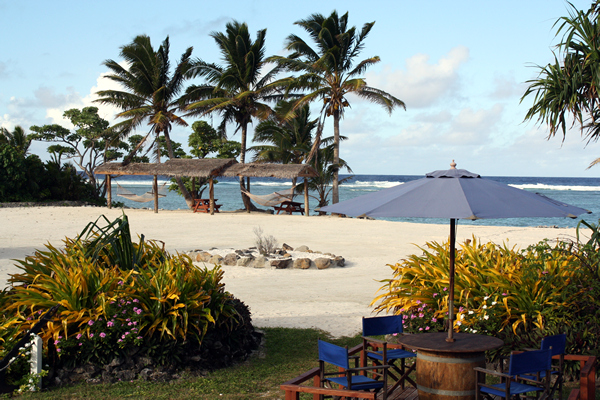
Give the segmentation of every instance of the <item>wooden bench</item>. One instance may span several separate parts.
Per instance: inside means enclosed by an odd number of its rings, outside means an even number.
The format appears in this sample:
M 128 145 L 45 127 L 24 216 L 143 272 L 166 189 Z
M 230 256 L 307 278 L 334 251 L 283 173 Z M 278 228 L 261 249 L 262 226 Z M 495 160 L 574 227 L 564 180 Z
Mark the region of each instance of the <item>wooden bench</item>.
M 193 210 L 194 213 L 198 212 L 209 213 L 210 213 L 210 199 L 195 199 L 195 204 Z M 219 212 L 219 208 L 223 205 L 217 205 L 216 203 L 217 199 L 215 199 L 214 212 Z
M 274 206 L 274 210 L 278 212 L 276 213 L 279 214 L 282 210 L 290 215 L 294 212 L 298 212 L 304 215 L 304 208 L 302 208 L 302 203 L 300 203 L 289 201 L 284 201 L 278 206 Z

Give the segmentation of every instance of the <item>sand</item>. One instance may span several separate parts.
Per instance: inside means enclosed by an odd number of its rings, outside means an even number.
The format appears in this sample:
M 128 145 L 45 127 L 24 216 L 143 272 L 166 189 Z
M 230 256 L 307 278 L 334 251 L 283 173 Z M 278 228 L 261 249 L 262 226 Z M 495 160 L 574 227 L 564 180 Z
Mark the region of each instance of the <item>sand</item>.
M 273 235 L 280 244 L 285 243 L 293 247 L 305 245 L 313 250 L 332 253 L 346 258 L 346 268 L 295 270 L 258 269 L 233 266 L 223 266 L 226 289 L 250 307 L 254 325 L 258 327 L 272 327 L 319 328 L 337 337 L 357 334 L 361 328 L 361 317 L 373 315 L 370 304 L 382 284 L 378 280 L 391 278 L 391 270 L 389 266 L 418 251 L 416 245 L 423 245 L 428 241 L 446 241 L 449 234 L 449 225 L 421 224 L 333 217 L 329 216 L 272 215 L 261 213 L 242 213 L 196 214 L 186 210 L 174 211 L 124 210 L 129 218 L 133 235 L 144 234 L 147 239 L 162 240 L 169 252 L 185 252 L 196 249 L 227 248 L 243 249 L 254 245 L 256 237 L 254 229 L 259 226 L 265 235 Z M 122 215 L 123 210 L 92 207 L 34 207 L 30 208 L 0 208 L 0 285 L 5 288 L 9 275 L 19 271 L 12 259 L 22 259 L 48 243 L 61 247 L 63 238 L 76 236 L 90 222 L 104 214 L 111 221 Z M 571 228 L 532 228 L 458 225 L 457 241 L 463 241 L 474 236 L 483 241 L 504 242 L 522 249 L 545 238 L 574 237 L 576 231 Z

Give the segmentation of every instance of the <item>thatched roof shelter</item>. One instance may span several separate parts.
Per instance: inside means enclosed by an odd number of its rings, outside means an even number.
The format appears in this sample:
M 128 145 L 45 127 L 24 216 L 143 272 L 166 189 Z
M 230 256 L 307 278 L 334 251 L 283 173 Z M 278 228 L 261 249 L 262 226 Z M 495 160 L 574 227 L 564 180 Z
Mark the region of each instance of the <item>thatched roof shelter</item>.
M 111 187 L 111 175 L 154 175 L 153 192 L 155 196 L 154 204 L 155 212 L 158 212 L 157 175 L 173 177 L 193 177 L 210 178 L 209 187 L 209 193 L 211 205 L 211 215 L 214 207 L 213 178 L 221 176 L 230 177 L 269 177 L 285 179 L 304 178 L 314 177 L 319 174 L 310 166 L 305 164 L 282 164 L 254 163 L 240 164 L 234 159 L 171 159 L 163 163 L 131 163 L 124 165 L 119 162 L 106 163 L 97 167 L 94 172 L 98 174 L 105 174 L 107 178 L 107 202 L 110 209 L 112 200 Z M 305 192 L 305 204 L 306 214 L 308 217 L 308 194 Z
M 270 177 L 286 179 L 291 179 L 299 177 L 314 177 L 318 175 L 316 171 L 310 165 L 302 164 L 281 164 L 259 163 L 253 163 L 239 164 L 239 163 L 229 167 L 223 171 L 222 176 L 229 177 L 241 176 L 246 177 Z
M 190 177 L 201 177 L 205 178 L 218 176 L 222 176 L 222 171 L 228 167 L 237 163 L 236 159 L 172 159 L 162 163 L 131 163 L 124 165 L 119 162 L 106 163 L 95 168 L 95 174 L 120 175 L 159 175 L 175 177 L 179 177 L 183 176 Z

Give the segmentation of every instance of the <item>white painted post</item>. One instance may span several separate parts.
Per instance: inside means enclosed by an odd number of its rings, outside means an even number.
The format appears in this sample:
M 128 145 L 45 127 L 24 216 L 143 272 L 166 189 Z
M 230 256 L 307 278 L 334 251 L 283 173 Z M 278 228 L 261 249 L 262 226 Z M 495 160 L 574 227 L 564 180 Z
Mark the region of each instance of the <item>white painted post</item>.
M 42 371 L 42 360 L 43 346 L 43 342 L 41 337 L 37 335 L 33 335 L 32 342 L 31 351 L 30 366 L 30 370 L 31 374 L 34 374 L 39 377 L 37 383 L 31 381 L 31 390 L 34 391 L 36 387 L 40 389 L 42 388 L 42 379 L 40 375 Z

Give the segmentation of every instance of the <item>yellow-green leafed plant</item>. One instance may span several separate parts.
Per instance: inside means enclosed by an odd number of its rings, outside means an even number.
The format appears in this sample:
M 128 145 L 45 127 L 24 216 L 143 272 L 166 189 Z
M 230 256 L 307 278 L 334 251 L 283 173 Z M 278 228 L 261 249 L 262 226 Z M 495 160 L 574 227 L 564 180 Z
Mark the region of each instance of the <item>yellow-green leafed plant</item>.
M 166 335 L 174 339 L 185 339 L 188 333 L 194 334 L 200 342 L 208 329 L 221 315 L 226 318 L 236 318 L 235 309 L 229 305 L 228 309 L 226 304 L 231 295 L 225 291 L 221 282 L 222 272 L 219 267 L 214 270 L 202 269 L 194 266 L 190 258 L 184 255 L 179 255 L 168 259 L 152 268 L 144 268 L 135 273 L 130 281 L 132 296 L 139 300 L 144 313 L 144 321 L 141 328 L 151 335 L 158 331 L 161 338 Z M 217 290 L 212 290 L 215 285 Z
M 510 248 L 506 244 L 499 246 L 493 243 L 479 243 L 474 237 L 473 240 L 462 243 L 456 251 L 455 272 L 455 330 L 496 332 L 509 326 L 515 334 L 520 329 L 543 328 L 546 316 L 552 314 L 555 308 L 568 306 L 573 299 L 571 280 L 575 270 L 576 257 L 558 248 L 553 249 L 532 247 L 523 252 Z M 445 317 L 448 311 L 449 253 L 447 243 L 430 242 L 419 248 L 423 254 L 409 256 L 401 262 L 391 266 L 394 278 L 381 281 L 386 284 L 380 288 L 378 295 L 371 304 L 376 306 L 376 311 L 406 313 L 417 309 L 420 302 L 436 309 L 436 317 Z
M 18 263 L 23 273 L 12 275 L 9 281 L 14 289 L 10 292 L 11 302 L 7 309 L 23 317 L 21 331 L 26 331 L 39 321 L 40 315 L 58 302 L 61 306 L 53 321 L 50 321 L 42 332 L 42 338 L 46 341 L 51 338 L 55 340 L 62 335 L 67 336 L 84 328 L 89 321 L 105 314 L 107 302 L 115 300 L 119 295 L 120 288 L 118 282 L 127 279 L 132 273 L 122 271 L 116 266 L 108 266 L 100 262 L 92 262 L 80 243 L 66 238 L 64 252 L 50 245 L 46 246 L 48 250 L 44 252 L 38 251 L 33 255 Z

